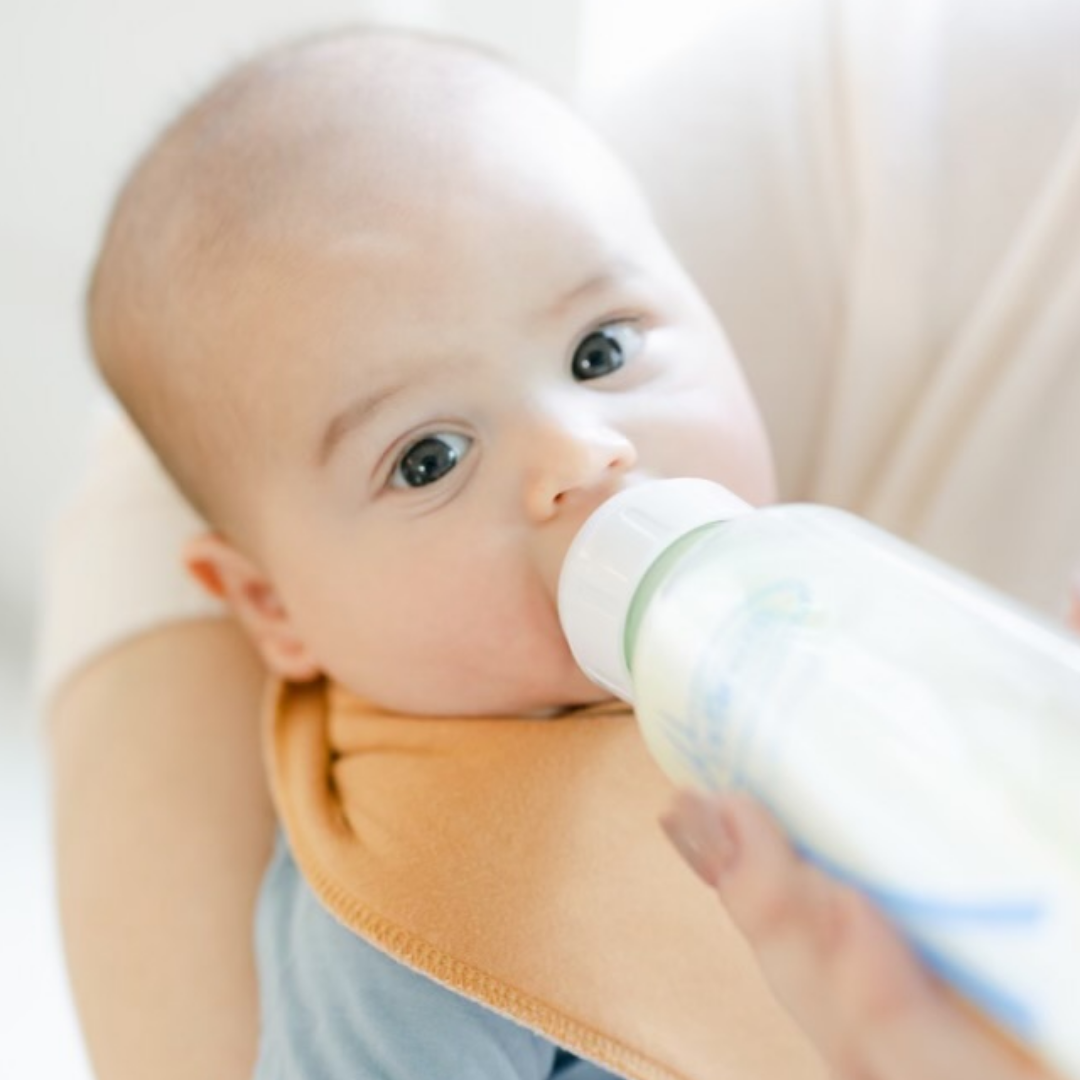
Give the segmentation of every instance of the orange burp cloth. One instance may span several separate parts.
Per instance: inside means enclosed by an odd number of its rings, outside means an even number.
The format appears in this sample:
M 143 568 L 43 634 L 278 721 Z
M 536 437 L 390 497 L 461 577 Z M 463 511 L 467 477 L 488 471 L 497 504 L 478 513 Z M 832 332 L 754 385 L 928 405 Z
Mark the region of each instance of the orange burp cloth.
M 325 906 L 349 928 L 402 963 L 620 1075 L 638 1080 L 823 1076 L 819 1063 L 764 987 L 748 949 L 725 918 L 716 898 L 687 869 L 663 835 L 658 822 L 673 789 L 651 761 L 626 706 L 607 705 L 552 719 L 410 717 L 381 712 L 328 683 L 276 686 L 269 703 L 269 766 L 274 796 L 298 866 Z

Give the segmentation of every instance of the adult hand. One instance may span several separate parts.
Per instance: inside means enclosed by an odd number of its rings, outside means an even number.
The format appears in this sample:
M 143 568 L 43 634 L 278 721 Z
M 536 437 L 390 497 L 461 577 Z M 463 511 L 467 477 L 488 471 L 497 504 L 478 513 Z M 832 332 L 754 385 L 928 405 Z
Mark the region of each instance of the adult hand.
M 731 918 L 747 938 L 775 994 L 818 1047 L 828 1064 L 842 1080 L 954 1080 L 958 1077 L 978 1077 L 982 1080 L 1026 1080 L 1048 1076 L 981 1020 L 923 969 L 899 936 L 868 901 L 849 887 L 839 884 L 797 856 L 770 815 L 748 795 L 735 793 L 713 797 L 681 792 L 663 823 L 669 836 L 699 876 L 717 892 Z
M 713 797 L 681 793 L 663 823 L 668 835 L 699 876 L 717 891 L 728 912 L 752 946 L 773 991 L 815 1043 L 838 1076 L 847 1080 L 942 1080 L 976 1076 L 983 1080 L 1024 1080 L 1049 1076 L 925 971 L 896 932 L 866 899 L 799 858 L 771 816 L 750 797 L 739 792 Z M 1070 593 L 1069 623 L 1080 632 L 1080 578 L 1077 574 Z

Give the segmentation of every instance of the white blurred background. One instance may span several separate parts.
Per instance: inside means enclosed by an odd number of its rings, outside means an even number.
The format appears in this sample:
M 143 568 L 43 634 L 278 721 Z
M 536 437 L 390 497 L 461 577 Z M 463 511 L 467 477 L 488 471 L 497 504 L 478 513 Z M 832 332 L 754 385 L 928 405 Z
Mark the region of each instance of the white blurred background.
M 101 394 L 90 372 L 81 326 L 81 291 L 112 194 L 134 155 L 167 118 L 228 63 L 291 33 L 362 19 L 448 30 L 495 45 L 564 93 L 584 101 L 613 92 L 693 36 L 715 8 L 716 0 L 190 0 L 182 4 L 146 0 L 3 0 L 0 4 L 0 852 L 7 884 L 0 887 L 0 1079 L 87 1080 L 89 1075 L 66 989 L 52 891 L 46 775 L 42 766 L 40 720 L 29 694 L 42 559 L 51 523 L 78 481 Z

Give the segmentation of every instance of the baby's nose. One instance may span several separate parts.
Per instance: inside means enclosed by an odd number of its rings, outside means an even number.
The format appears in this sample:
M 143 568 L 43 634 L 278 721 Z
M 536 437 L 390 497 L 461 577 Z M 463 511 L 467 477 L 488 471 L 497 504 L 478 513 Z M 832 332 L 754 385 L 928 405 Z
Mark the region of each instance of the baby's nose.
M 536 420 L 529 441 L 529 464 L 525 481 L 526 510 L 533 520 L 543 522 L 555 516 L 566 503 L 576 501 L 577 496 L 591 496 L 598 489 L 609 485 L 636 464 L 637 454 L 633 443 L 622 433 L 602 423 L 589 419 L 568 420 L 548 417 Z

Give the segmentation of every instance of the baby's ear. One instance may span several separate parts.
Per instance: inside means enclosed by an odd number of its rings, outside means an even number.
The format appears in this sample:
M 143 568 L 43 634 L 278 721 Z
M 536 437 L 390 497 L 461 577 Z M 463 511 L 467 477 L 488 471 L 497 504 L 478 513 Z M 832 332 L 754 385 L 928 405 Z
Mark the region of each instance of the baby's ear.
M 224 601 L 230 608 L 260 652 L 270 670 L 284 679 L 300 682 L 316 678 L 320 673 L 320 668 L 296 629 L 269 579 L 244 555 L 218 534 L 208 533 L 190 540 L 184 549 L 184 561 L 190 573 L 208 592 Z

